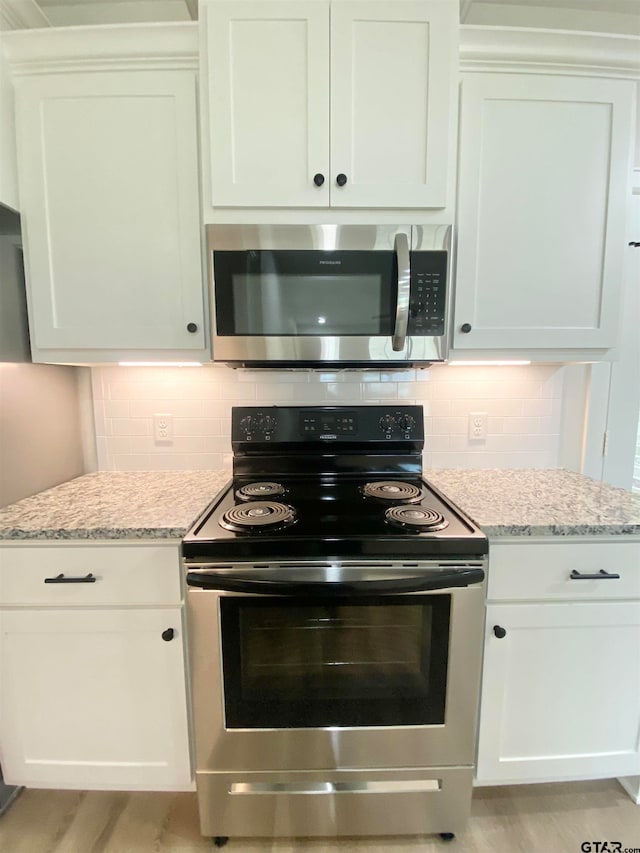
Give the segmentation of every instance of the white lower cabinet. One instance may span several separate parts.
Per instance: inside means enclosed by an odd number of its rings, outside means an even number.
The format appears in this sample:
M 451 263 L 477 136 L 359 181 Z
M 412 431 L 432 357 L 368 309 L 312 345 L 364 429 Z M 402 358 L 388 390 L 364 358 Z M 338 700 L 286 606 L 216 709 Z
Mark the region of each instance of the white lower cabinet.
M 90 555 L 91 548 L 55 547 L 25 550 L 34 566 L 40 563 L 42 589 L 52 596 L 48 607 L 41 597 L 31 605 L 15 606 L 0 598 L 0 760 L 6 782 L 33 787 L 129 790 L 188 790 L 192 788 L 187 709 L 182 605 L 179 601 L 158 606 L 103 606 L 103 599 L 110 580 L 105 554 L 112 553 L 113 569 L 119 572 L 129 553 L 116 546 L 97 547 L 95 564 L 85 563 L 89 570 L 94 567 L 95 582 L 44 584 L 44 578 L 58 575 L 66 554 Z M 18 549 L 0 551 L 0 570 L 5 574 L 20 573 L 29 559 L 14 562 L 11 557 Z M 87 572 L 71 569 L 66 575 L 86 577 Z M 142 598 L 132 582 L 132 599 Z M 176 550 L 174 572 L 180 571 Z M 144 546 L 128 550 L 144 553 Z
M 640 575 L 640 545 L 591 545 L 590 544 L 495 546 L 496 576 L 489 583 L 477 767 L 477 784 L 492 784 L 630 776 L 640 773 L 640 596 L 628 596 Z M 603 569 L 614 577 L 590 579 L 583 575 L 596 575 Z M 512 562 L 509 583 L 504 568 L 508 559 Z M 631 564 L 629 547 L 635 548 L 635 565 Z M 521 601 L 527 594 L 540 600 Z M 624 549 L 618 562 L 615 548 Z M 570 578 L 577 570 L 583 577 Z M 612 598 L 618 588 L 620 599 Z M 546 576 L 541 584 L 539 572 Z

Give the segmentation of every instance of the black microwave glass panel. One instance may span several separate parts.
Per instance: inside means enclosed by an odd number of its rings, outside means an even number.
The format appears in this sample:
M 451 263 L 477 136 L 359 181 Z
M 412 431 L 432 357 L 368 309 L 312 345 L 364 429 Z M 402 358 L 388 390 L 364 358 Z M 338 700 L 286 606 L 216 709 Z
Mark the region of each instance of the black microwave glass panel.
M 288 598 L 277 601 L 249 597 L 220 599 L 226 729 L 245 728 L 367 727 L 444 724 L 451 595 L 423 595 L 404 597 L 326 599 Z
M 260 250 L 256 251 L 215 251 L 213 257 L 217 330 L 218 335 L 245 336 L 390 336 L 394 330 L 397 293 L 397 263 L 395 253 L 384 251 L 310 251 Z

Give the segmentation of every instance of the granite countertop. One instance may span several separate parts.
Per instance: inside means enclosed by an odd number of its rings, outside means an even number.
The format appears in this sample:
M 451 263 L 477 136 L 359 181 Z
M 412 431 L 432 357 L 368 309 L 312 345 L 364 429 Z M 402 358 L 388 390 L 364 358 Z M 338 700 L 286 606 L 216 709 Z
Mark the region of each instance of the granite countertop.
M 141 472 L 101 472 L 85 475 L 0 509 L 0 540 L 45 539 L 49 540 L 151 538 L 181 539 L 196 519 L 230 478 L 230 471 L 185 471 Z
M 0 540 L 41 540 L 181 538 L 231 476 L 228 470 L 211 471 L 127 472 L 100 472 L 77 478 L 0 510 Z M 424 472 L 428 480 L 469 515 L 491 537 L 508 536 L 640 535 L 640 496 L 564 470 L 480 470 L 428 469 Z
M 479 470 L 427 469 L 425 477 L 468 514 L 489 537 L 516 536 L 640 535 L 640 495 L 593 480 L 580 474 L 563 470 L 515 470 L 495 469 Z

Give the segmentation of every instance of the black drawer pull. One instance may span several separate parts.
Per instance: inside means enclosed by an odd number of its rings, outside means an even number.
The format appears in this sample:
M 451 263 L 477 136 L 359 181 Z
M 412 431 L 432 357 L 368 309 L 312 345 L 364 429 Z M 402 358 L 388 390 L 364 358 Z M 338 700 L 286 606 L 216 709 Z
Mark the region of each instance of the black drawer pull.
M 92 573 L 88 573 L 85 577 L 66 577 L 62 572 L 55 577 L 47 578 L 43 579 L 45 584 L 72 583 L 95 583 L 97 579 Z
M 506 631 L 502 626 L 496 625 L 493 628 L 493 632 L 496 637 L 500 639 L 504 638 L 505 637 L 507 632 Z
M 607 579 L 620 579 L 620 574 L 614 573 L 609 573 L 602 569 L 597 573 L 582 573 L 574 569 L 571 571 L 570 578 L 573 579 L 584 580 Z

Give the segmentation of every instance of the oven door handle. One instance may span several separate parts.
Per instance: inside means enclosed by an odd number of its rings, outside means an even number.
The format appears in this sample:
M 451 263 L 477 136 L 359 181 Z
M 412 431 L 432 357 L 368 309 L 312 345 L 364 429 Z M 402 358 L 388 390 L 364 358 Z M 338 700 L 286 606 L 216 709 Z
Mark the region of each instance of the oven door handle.
M 242 573 L 224 573 L 212 571 L 187 571 L 187 585 L 204 589 L 255 594 L 291 596 L 295 595 L 348 596 L 391 595 L 465 587 L 483 582 L 485 574 L 482 568 L 469 567 L 438 571 L 433 573 L 363 577 L 359 578 L 351 575 L 342 576 L 340 570 L 334 571 L 335 576 L 304 578 L 310 574 L 309 570 L 279 572 L 275 570 L 262 572 L 258 570 Z
M 400 232 L 395 236 L 394 249 L 396 254 L 398 271 L 398 282 L 395 325 L 392 341 L 393 351 L 402 351 L 405 346 L 408 324 L 411 274 L 409 245 L 407 234 Z

